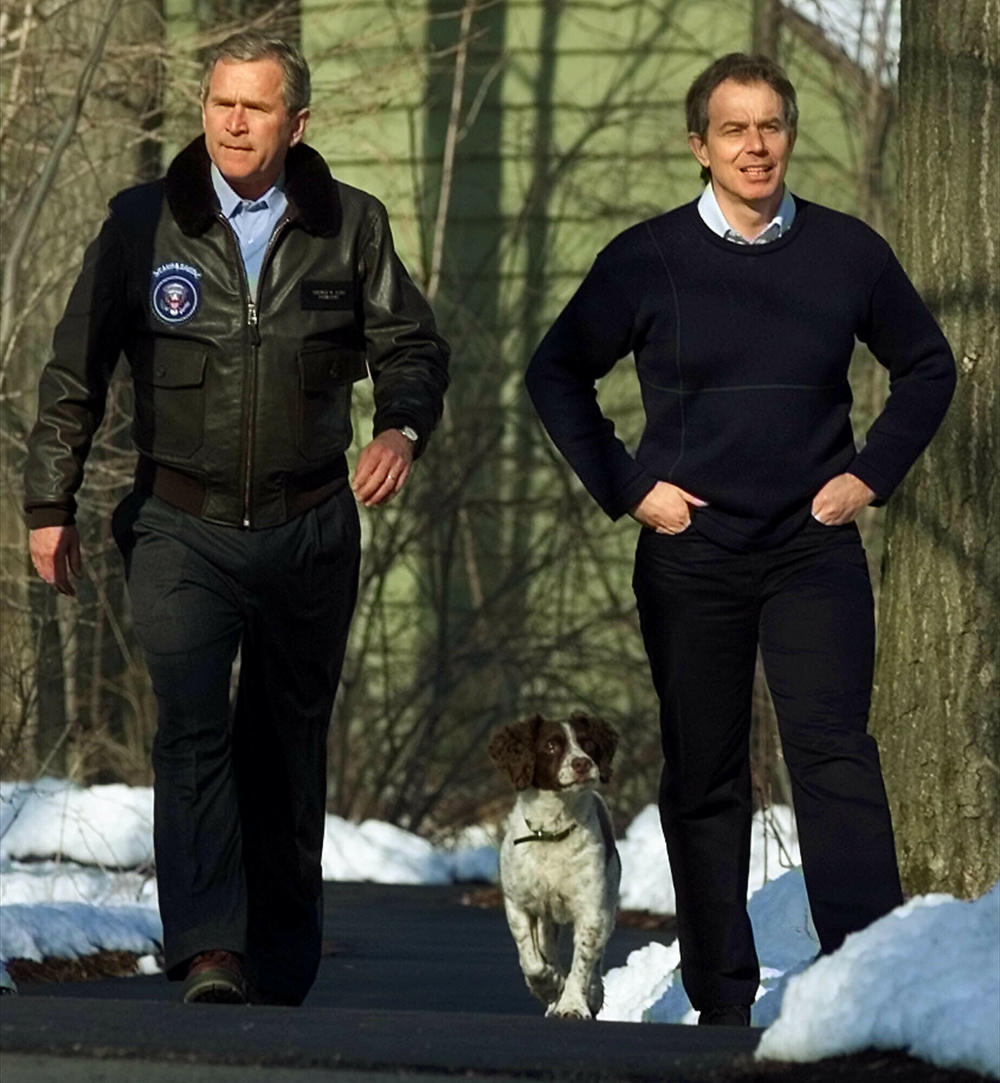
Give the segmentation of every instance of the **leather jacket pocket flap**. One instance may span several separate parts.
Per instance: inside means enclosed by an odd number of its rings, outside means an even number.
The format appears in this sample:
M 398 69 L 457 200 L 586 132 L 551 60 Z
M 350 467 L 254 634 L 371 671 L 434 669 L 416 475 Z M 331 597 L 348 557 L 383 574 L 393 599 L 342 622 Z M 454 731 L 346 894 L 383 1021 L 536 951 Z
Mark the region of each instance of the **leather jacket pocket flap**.
M 299 361 L 302 391 L 306 393 L 325 392 L 335 385 L 355 382 L 367 376 L 367 366 L 364 352 L 346 347 L 325 346 L 308 348 L 299 351 Z
M 207 352 L 202 346 L 183 346 L 173 345 L 168 347 L 157 346 L 152 357 L 133 365 L 133 376 L 136 381 L 147 383 L 160 388 L 185 388 L 201 386 L 204 382 L 207 359 Z

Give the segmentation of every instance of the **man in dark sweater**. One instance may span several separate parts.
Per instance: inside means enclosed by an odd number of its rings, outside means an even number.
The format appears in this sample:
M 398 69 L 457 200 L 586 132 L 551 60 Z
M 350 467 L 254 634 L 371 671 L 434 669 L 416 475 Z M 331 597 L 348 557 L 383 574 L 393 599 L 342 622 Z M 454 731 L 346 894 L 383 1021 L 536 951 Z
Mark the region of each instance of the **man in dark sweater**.
M 589 491 L 612 519 L 629 513 L 642 524 L 633 576 L 642 632 L 660 704 L 664 765 L 659 803 L 676 893 L 684 985 L 702 1023 L 748 1025 L 760 973 L 746 909 L 752 806 L 748 750 L 752 681 L 759 644 L 791 779 L 807 891 L 823 953 L 902 902 L 891 825 L 875 742 L 866 733 L 874 659 L 874 614 L 867 564 L 854 519 L 865 505 L 886 501 L 938 427 L 954 389 L 954 363 L 947 343 L 885 241 L 860 221 L 788 194 L 783 180 L 796 137 L 796 92 L 781 69 L 767 58 L 728 54 L 696 78 L 687 96 L 688 142 L 708 183 L 700 199 L 624 231 L 607 246 L 532 358 L 526 383 L 544 426 Z M 625 448 L 597 404 L 594 384 L 630 351 L 635 357 L 647 422 L 634 455 Z M 890 394 L 859 452 L 853 441 L 848 367 L 856 339 L 864 342 L 890 375 Z

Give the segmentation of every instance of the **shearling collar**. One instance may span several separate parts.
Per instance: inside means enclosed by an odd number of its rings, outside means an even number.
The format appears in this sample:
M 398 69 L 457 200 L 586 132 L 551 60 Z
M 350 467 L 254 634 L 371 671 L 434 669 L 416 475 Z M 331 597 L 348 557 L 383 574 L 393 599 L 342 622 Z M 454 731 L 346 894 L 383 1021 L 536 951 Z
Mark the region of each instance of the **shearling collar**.
M 289 204 L 289 214 L 311 233 L 323 236 L 335 235 L 339 231 L 342 219 L 338 187 L 322 157 L 310 147 L 300 143 L 290 149 L 285 161 L 285 190 Z M 165 176 L 165 192 L 169 207 L 182 232 L 190 237 L 204 233 L 214 221 L 217 207 L 210 171 L 211 163 L 203 136 L 199 136 L 180 152 L 171 163 Z

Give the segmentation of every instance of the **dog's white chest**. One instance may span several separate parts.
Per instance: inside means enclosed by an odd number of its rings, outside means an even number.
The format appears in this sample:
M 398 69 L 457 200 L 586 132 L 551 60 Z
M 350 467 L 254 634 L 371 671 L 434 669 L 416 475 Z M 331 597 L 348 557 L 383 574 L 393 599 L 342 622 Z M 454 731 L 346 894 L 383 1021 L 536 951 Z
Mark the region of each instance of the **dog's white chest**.
M 596 816 L 587 816 L 573 822 L 572 828 L 561 838 L 562 831 L 534 833 L 530 826 L 531 820 L 515 814 L 501 849 L 501 881 L 505 897 L 528 913 L 548 916 L 560 924 L 572 923 L 583 909 L 615 907 L 617 903 L 617 854 L 605 845 Z
M 586 868 L 592 861 L 581 862 L 579 852 L 568 854 L 565 844 L 530 841 L 505 851 L 501 857 L 501 880 L 505 896 L 515 901 L 525 911 L 536 914 L 550 914 L 554 920 L 562 924 L 572 921 L 572 901 L 582 893 L 592 891 L 595 885 L 595 870 Z

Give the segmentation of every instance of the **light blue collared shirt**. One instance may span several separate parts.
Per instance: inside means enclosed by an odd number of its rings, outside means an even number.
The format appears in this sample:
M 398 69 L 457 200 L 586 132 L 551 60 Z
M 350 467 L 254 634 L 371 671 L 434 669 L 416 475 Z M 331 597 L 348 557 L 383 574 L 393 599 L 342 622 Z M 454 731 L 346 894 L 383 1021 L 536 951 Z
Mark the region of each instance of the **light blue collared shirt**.
M 245 200 L 232 190 L 214 163 L 210 166 L 212 182 L 223 214 L 233 228 L 238 240 L 252 299 L 256 295 L 259 276 L 268 241 L 287 207 L 287 199 L 283 189 L 284 179 L 283 171 L 273 186 L 257 200 Z
M 793 197 L 785 186 L 777 213 L 765 229 L 752 241 L 744 237 L 729 224 L 720 207 L 712 184 L 708 183 L 698 201 L 698 211 L 701 218 L 710 229 L 719 236 L 734 243 L 744 245 L 756 245 L 769 243 L 779 237 L 790 229 L 795 215 L 795 205 Z

